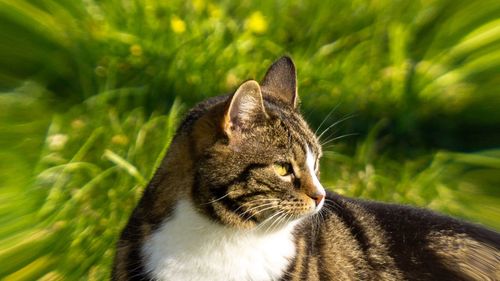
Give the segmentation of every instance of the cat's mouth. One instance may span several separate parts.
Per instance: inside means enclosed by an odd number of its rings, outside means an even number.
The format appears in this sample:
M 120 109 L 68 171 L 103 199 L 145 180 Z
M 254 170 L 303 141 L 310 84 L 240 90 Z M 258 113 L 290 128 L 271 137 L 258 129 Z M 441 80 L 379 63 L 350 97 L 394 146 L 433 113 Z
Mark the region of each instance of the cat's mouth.
M 266 232 L 270 232 L 278 230 L 288 225 L 293 224 L 307 217 L 314 215 L 320 211 L 324 204 L 324 197 L 317 200 L 303 197 L 305 198 L 295 198 L 292 200 L 283 200 L 277 201 L 273 204 L 262 205 L 261 209 L 262 211 L 254 214 L 256 224 L 255 228 Z M 247 210 L 252 210 L 259 209 L 259 207 L 251 207 Z

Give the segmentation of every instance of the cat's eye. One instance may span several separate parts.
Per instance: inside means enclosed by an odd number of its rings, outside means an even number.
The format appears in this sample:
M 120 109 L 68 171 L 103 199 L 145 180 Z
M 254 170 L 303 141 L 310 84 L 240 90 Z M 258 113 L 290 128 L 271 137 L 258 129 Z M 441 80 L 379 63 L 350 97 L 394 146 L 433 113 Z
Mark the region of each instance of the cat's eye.
M 290 163 L 275 163 L 273 166 L 276 173 L 280 176 L 287 176 L 292 174 L 294 172 Z

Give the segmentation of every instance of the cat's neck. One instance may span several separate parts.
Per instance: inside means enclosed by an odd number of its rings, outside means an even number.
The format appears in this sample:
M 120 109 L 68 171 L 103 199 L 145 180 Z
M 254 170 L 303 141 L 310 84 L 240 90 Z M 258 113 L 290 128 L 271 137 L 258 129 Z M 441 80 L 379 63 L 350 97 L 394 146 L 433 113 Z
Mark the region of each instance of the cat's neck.
M 191 202 L 182 199 L 176 206 L 173 215 L 165 220 L 161 227 L 147 239 L 142 249 L 144 257 L 146 269 L 155 280 L 277 280 L 284 273 L 295 254 L 295 246 L 293 232 L 296 223 L 292 223 L 278 230 L 271 232 L 262 232 L 234 229 L 213 222 L 196 211 Z

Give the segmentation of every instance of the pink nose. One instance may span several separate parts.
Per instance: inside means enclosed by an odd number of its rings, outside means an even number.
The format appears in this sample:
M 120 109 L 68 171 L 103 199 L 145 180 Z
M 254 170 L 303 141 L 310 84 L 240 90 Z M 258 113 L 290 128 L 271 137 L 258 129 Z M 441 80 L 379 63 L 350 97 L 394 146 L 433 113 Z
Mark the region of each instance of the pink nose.
M 321 194 L 317 193 L 315 193 L 310 195 L 308 194 L 309 197 L 315 201 L 316 206 L 317 206 L 321 203 L 325 196 Z

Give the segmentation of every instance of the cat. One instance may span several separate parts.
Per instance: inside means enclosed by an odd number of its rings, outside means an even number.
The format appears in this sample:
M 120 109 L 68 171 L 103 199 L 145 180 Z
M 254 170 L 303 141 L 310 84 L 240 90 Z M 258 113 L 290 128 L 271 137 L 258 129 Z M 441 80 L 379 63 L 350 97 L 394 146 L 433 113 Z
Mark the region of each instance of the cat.
M 319 159 L 323 152 L 317 138 L 300 115 L 295 66 L 291 59 L 284 56 L 271 65 L 261 83 L 251 80 L 242 83 L 234 94 L 211 98 L 199 104 L 190 111 L 180 125 L 165 157 L 131 216 L 118 241 L 112 273 L 112 280 L 225 280 L 230 281 L 263 280 L 500 280 L 500 233 L 420 208 L 353 199 L 325 191 L 319 180 Z

